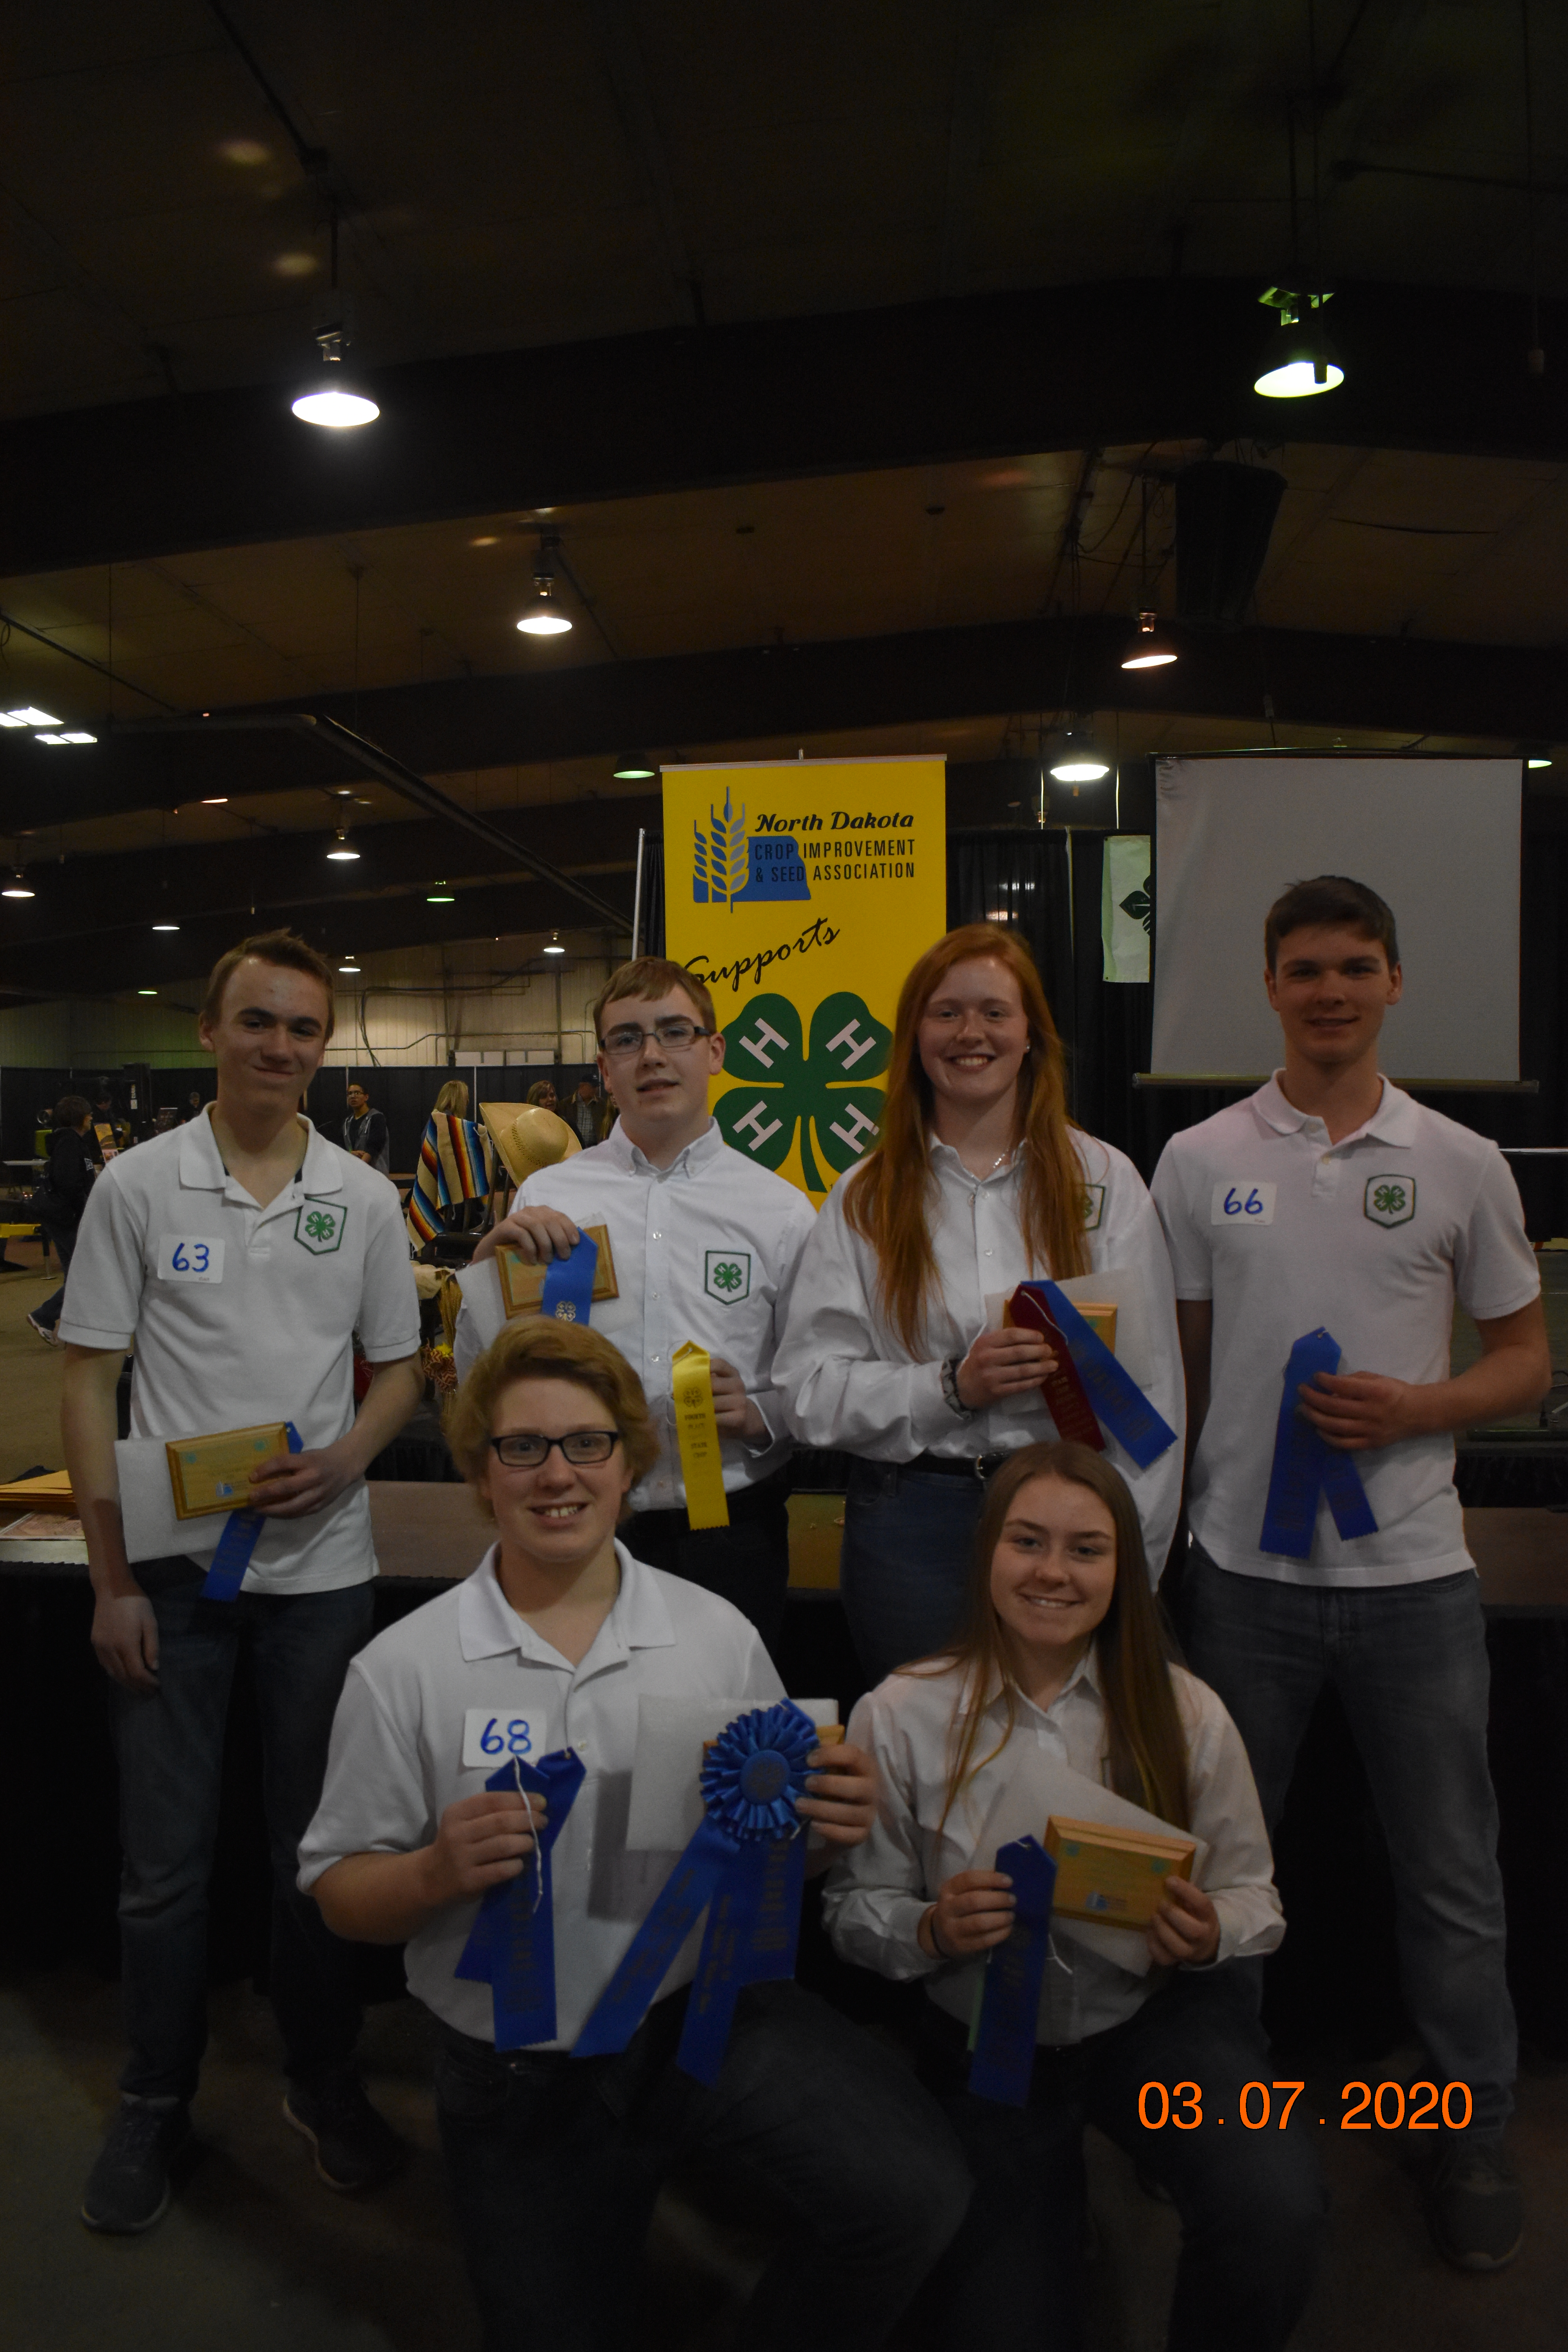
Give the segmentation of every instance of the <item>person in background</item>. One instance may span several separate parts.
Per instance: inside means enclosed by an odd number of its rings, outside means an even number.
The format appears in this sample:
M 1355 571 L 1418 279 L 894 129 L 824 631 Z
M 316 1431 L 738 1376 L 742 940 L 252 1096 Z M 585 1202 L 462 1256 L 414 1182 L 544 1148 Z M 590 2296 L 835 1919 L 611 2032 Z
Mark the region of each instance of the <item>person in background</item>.
M 552 1079 L 545 1079 L 535 1083 L 527 1092 L 526 1100 L 531 1105 L 542 1108 L 553 1112 L 557 1110 L 558 1097 Z
M 390 1149 L 387 1125 L 384 1112 L 372 1108 L 366 1089 L 357 1082 L 351 1082 L 346 1089 L 347 1111 L 342 1132 L 343 1148 L 357 1159 L 384 1175 L 390 1173 Z
M 592 1303 L 591 1320 L 635 1366 L 649 1398 L 659 1439 L 658 1459 L 636 1487 L 626 1538 L 641 1559 L 723 1595 L 772 1643 L 782 1628 L 789 1571 L 788 1465 L 791 1450 L 785 1401 L 775 1387 L 772 1365 L 795 1265 L 815 1221 L 809 1201 L 798 1189 L 727 1145 L 709 1108 L 709 1083 L 723 1066 L 725 1046 L 709 992 L 677 962 L 647 956 L 619 968 L 592 1009 L 607 1084 L 621 1109 L 620 1122 L 604 1142 L 534 1172 L 519 1188 L 507 1218 L 479 1240 L 472 1266 L 459 1277 L 464 1300 L 453 1343 L 459 1377 L 502 1328 L 504 1313 L 493 1252 L 514 1245 L 530 1264 L 567 1257 L 584 1225 L 605 1226 L 619 1294 Z M 692 1525 L 674 1413 L 671 1358 L 687 1342 L 708 1350 L 729 1525 Z
M 989 1474 L 1008 1453 L 1057 1432 L 1040 1389 L 1057 1360 L 1038 1331 L 1001 1326 L 1002 1304 L 1024 1280 L 1107 1275 L 1120 1277 L 1117 1355 L 1135 1353 L 1136 1379 L 1177 1440 L 1141 1470 L 1107 1432 L 1107 1443 L 1138 1504 L 1151 1573 L 1162 1572 L 1178 1517 L 1182 1472 L 1183 1379 L 1170 1267 L 1159 1223 L 1141 1177 L 1124 1154 L 1078 1129 L 1067 1112 L 1063 1050 L 1031 955 L 1016 930 L 977 923 L 952 931 L 916 961 L 900 992 L 879 1142 L 834 1185 L 805 1243 L 774 1373 L 798 1438 L 851 1454 L 841 1572 L 844 1606 L 862 1666 L 873 1681 L 951 1637 L 963 1605 L 971 1543 Z
M 110 1092 L 107 1086 L 100 1086 L 94 1094 L 92 1114 L 94 1137 L 100 1148 L 94 1152 L 100 1165 L 105 1164 L 101 1149 L 104 1139 L 98 1130 L 108 1128 L 110 1144 L 116 1152 L 129 1149 L 133 1139 L 129 1121 L 115 1110 Z
M 192 1089 L 186 1099 L 186 1107 L 183 1116 L 182 1123 L 186 1124 L 200 1117 L 204 1107 L 202 1095 L 198 1089 Z
M 597 1081 L 591 1076 L 580 1081 L 563 1115 L 576 1132 L 584 1150 L 591 1148 L 604 1139 L 607 1125 L 606 1107 L 601 1097 Z
M 300 1877 L 339 1937 L 405 1947 L 409 1987 L 435 2019 L 437 2117 L 458 2234 L 481 2318 L 483 2352 L 615 2352 L 639 2334 L 641 2249 L 660 2183 L 679 2157 L 701 2154 L 779 2228 L 733 2335 L 760 2352 L 876 2352 L 960 2221 L 969 2196 L 960 2152 L 939 2111 L 902 2063 L 792 1979 L 741 1989 L 718 2077 L 701 2088 L 676 2063 L 696 1944 L 650 1972 L 651 2006 L 622 2054 L 574 2057 L 573 2046 L 647 1914 L 670 1857 L 626 1850 L 626 1798 L 645 1700 L 771 1706 L 784 1688 L 753 1629 L 721 1598 L 647 1565 L 616 1533 L 626 1496 L 658 1451 L 641 1388 L 627 1360 L 595 1330 L 531 1317 L 510 1322 L 472 1370 L 447 1416 L 452 1452 L 497 1539 L 462 1582 L 382 1634 L 353 1659 L 338 1709 L 322 1802 L 300 1847 Z M 464 1765 L 465 1731 L 500 1692 L 550 1727 L 540 1745 L 576 1750 L 587 1775 L 550 1854 L 557 2027 L 552 2040 L 497 2051 L 493 1994 L 458 1968 L 483 1894 L 530 1873 L 541 1799 L 486 1786 L 490 1767 Z M 866 1759 L 847 1743 L 813 1749 L 798 1812 L 811 1840 L 807 1871 L 868 1835 L 878 1802 Z
M 1469 2127 L 1437 2135 L 1426 2158 L 1412 2140 L 1429 2228 L 1443 2257 L 1467 2271 L 1498 2270 L 1517 2254 L 1524 2231 L 1522 2193 L 1502 2147 L 1517 2063 L 1517 2032 L 1505 1971 L 1505 1908 L 1488 1743 L 1489 1675 L 1486 1624 L 1454 1478 L 1454 1433 L 1536 1406 L 1552 1379 L 1538 1273 L 1512 1172 L 1494 1142 L 1410 1097 L 1378 1072 L 1379 1032 L 1404 988 L 1394 913 L 1374 891 L 1348 877 L 1322 876 L 1293 885 L 1267 912 L 1263 982 L 1283 1034 L 1284 1064 L 1256 1094 L 1171 1138 L 1152 1181 L 1174 1268 L 1193 1450 L 1186 1503 L 1192 1540 L 1176 1605 L 1187 1658 L 1229 1708 L 1246 1743 L 1270 1834 L 1283 1810 L 1299 1746 L 1325 1683 L 1339 1694 L 1387 1842 L 1404 1999 L 1436 2080 L 1467 2084 Z M 1287 1404 L 1353 1468 L 1371 1528 L 1342 1536 L 1314 1475 L 1303 1557 L 1278 1435 Z M 1342 1351 L 1341 1367 L 1281 1393 L 1296 1342 L 1323 1330 Z M 1479 1359 L 1451 1375 L 1455 1299 L 1477 1325 Z
M 71 1261 L 79 1224 L 96 1169 L 89 1144 L 92 1122 L 91 1108 L 82 1096 L 64 1096 L 55 1108 L 47 1171 L 36 1199 L 37 1218 L 59 1256 L 62 1285 L 26 1318 L 45 1342 L 59 1346 L 56 1329 L 66 1294 L 64 1278 Z
M 1015 1452 L 988 1488 L 969 1582 L 965 1627 L 937 1654 L 895 1674 L 856 1705 L 847 1737 L 876 1758 L 882 1796 L 879 1823 L 864 1844 L 837 1860 L 823 1909 L 840 1957 L 925 1987 L 921 2071 L 958 2131 L 976 2185 L 967 2219 L 928 2289 L 942 2352 L 1078 2352 L 1082 2344 L 1083 2133 L 1090 2123 L 1112 2138 L 1177 2209 L 1184 2240 L 1165 2344 L 1171 2352 L 1279 2352 L 1307 2302 L 1326 2203 L 1308 2119 L 1250 2133 L 1237 2126 L 1245 2086 L 1269 2082 L 1269 2051 L 1237 1962 L 1277 1948 L 1285 1931 L 1258 1797 L 1240 1737 L 1215 1694 L 1172 1662 L 1150 1583 L 1138 1513 L 1127 1484 L 1103 1454 L 1059 1441 Z M 997 1869 L 993 1820 L 1045 1816 L 1065 1773 L 1104 1788 L 1203 1849 L 1192 1874 L 1172 1873 L 1146 1930 L 1054 1924 L 1046 1952 L 1042 1999 L 1026 2029 L 1035 2047 L 1022 2108 L 970 2091 L 970 2055 L 987 1959 L 1016 1929 L 1014 1879 Z M 1163 2084 L 1175 2092 L 1175 2127 L 1152 2128 L 1144 2087 Z M 1107 1935 L 1143 1952 L 1123 1963 L 1102 1948 Z M 1201 2125 L 1180 2102 L 1189 2092 L 1199 2101 Z
M 53 1107 L 46 1105 L 37 1109 L 34 1139 L 34 1157 L 41 1162 L 47 1162 L 54 1121 Z
M 361 2012 L 352 1960 L 295 1885 L 299 1841 L 319 1801 L 333 1713 L 349 1658 L 371 1637 L 376 1564 L 363 1472 L 421 1401 L 418 1304 L 395 1189 L 312 1129 L 296 1109 L 332 1033 L 334 972 L 317 951 L 288 931 L 250 937 L 218 961 L 204 997 L 197 1033 L 216 1061 L 216 1096 L 201 1118 L 115 1159 L 90 1195 L 66 1292 L 61 1430 L 95 1597 L 91 1643 L 108 1677 L 121 1797 L 121 1991 L 130 2047 L 117 2110 L 86 2188 L 81 2215 L 90 2229 L 133 2235 L 161 2219 L 184 2147 L 207 2031 L 207 1911 L 229 1694 L 241 1653 L 247 1657 L 260 1720 L 273 1902 L 268 1984 L 288 2082 L 284 2116 L 313 2146 L 320 2176 L 339 2189 L 368 2186 L 396 2166 L 399 2143 L 367 2099 L 353 2062 Z M 167 1440 L 291 1422 L 303 1450 L 271 1454 L 252 1471 L 247 1507 L 263 1523 L 238 1591 L 207 1596 L 205 1552 L 225 1522 L 193 1525 L 192 1549 L 146 1557 L 146 1524 L 123 1512 L 115 1398 L 124 1355 L 135 1344 L 131 1434 L 163 1479 Z M 375 1374 L 355 1417 L 355 1338 Z

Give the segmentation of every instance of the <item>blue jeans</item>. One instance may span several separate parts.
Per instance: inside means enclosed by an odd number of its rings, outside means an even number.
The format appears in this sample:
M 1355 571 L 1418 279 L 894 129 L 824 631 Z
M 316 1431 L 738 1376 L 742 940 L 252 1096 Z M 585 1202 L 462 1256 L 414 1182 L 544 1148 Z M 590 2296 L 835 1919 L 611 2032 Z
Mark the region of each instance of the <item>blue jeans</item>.
M 1511 2112 L 1518 2041 L 1504 1971 L 1505 1927 L 1496 1803 L 1487 1760 L 1489 1666 L 1477 1577 L 1468 1570 L 1424 1582 L 1362 1589 L 1299 1586 L 1222 1571 L 1194 1541 L 1181 1592 L 1181 1628 L 1189 1666 L 1223 1698 L 1246 1744 L 1270 1836 L 1282 1811 L 1297 1750 L 1322 1685 L 1332 1684 L 1347 1716 L 1386 1841 L 1394 1885 L 1397 1947 L 1405 2003 L 1438 2078 L 1469 2084 L 1476 2133 L 1499 2132 Z
M 62 1277 L 68 1273 L 79 1229 L 79 1225 L 44 1228 L 47 1243 L 51 1243 L 58 1255 Z M 34 1311 L 34 1321 L 52 1331 L 56 1328 L 66 1297 L 66 1287 L 63 1278 L 61 1286 Z
M 714 2085 L 702 2088 L 673 2063 L 686 1999 L 679 1993 L 658 2004 L 621 2057 L 576 2060 L 563 2053 L 517 2053 L 500 2060 L 490 2046 L 442 2027 L 437 2063 L 437 2113 L 459 2236 L 482 2320 L 484 2352 L 607 2352 L 637 2336 L 639 2257 L 658 2189 L 675 2162 L 700 2158 L 755 2196 L 758 2218 L 784 2237 L 752 2294 L 737 2337 L 754 2352 L 875 2352 L 960 2224 L 971 2192 L 962 2154 L 940 2111 L 906 2066 L 795 1983 L 756 1985 L 742 1991 L 723 2066 Z
M 1239 2128 L 1240 2090 L 1249 2082 L 1272 2083 L 1268 2046 L 1235 1969 L 1174 1975 L 1129 2021 L 1076 2044 L 1037 2049 L 1027 2106 L 1017 2110 L 970 2095 L 964 2028 L 932 2007 L 924 2024 L 922 2074 L 947 2110 L 968 2158 L 976 2189 L 966 2221 L 930 2283 L 935 2343 L 973 2352 L 1076 2352 L 1082 2341 L 1083 2129 L 1093 2123 L 1167 2189 L 1182 2221 L 1183 2244 L 1169 2326 L 1168 2352 L 1272 2352 L 1289 2338 L 1310 2291 L 1327 2201 L 1311 2138 L 1318 2119 L 1293 2110 L 1287 2130 Z M 1146 2128 L 1138 2104 L 1144 2084 L 1200 2085 L 1202 2119 L 1194 2128 Z M 1190 2099 L 1172 2110 L 1190 2118 Z
M 978 1478 L 954 1476 L 856 1459 L 848 1479 L 840 1577 L 842 1604 L 860 1664 L 873 1686 L 897 1667 L 940 1648 L 957 1631 L 965 1608 L 973 1540 L 985 1489 Z
M 230 1603 L 200 1599 L 205 1568 L 178 1556 L 142 1564 L 134 1571 L 153 1607 L 159 1635 L 159 1689 L 150 1694 L 111 1685 L 112 1727 L 120 1777 L 122 1868 L 120 1901 L 123 2007 L 130 2053 L 120 2084 L 128 2095 L 191 2098 L 206 2040 L 206 1933 L 208 1886 L 218 1819 L 226 1715 L 240 1645 L 249 1653 L 261 1723 L 264 1798 L 273 1882 L 269 1989 L 291 2080 L 309 2087 L 329 2079 L 349 2063 L 361 2024 L 351 1947 L 329 1934 L 313 1900 L 297 1890 L 298 1846 L 320 1801 L 333 1715 L 350 1658 L 372 1635 L 371 1584 L 294 1596 L 242 1593 Z

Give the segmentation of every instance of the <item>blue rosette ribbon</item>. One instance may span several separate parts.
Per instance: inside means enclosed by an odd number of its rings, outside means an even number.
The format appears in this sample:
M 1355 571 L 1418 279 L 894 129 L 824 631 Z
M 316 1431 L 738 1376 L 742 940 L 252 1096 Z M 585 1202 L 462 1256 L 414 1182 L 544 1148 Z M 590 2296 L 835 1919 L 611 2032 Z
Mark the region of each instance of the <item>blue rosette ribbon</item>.
M 1102 1430 L 1110 1433 L 1139 1468 L 1145 1470 L 1176 1442 L 1176 1434 L 1091 1326 L 1056 1283 L 1045 1281 L 1022 1286 L 1041 1294 L 1067 1345 L 1089 1404 Z
M 807 1759 L 819 1743 L 816 1726 L 804 1711 L 787 1700 L 736 1717 L 710 1746 L 700 1776 L 706 1813 L 582 2030 L 572 2054 L 579 2057 L 622 2052 L 641 2023 L 675 1958 L 706 1907 L 707 1922 L 676 2060 L 683 2073 L 710 2085 L 721 2068 L 736 2000 L 742 1986 L 794 1976 L 807 1844 L 795 1801 L 806 1792 Z
M 1377 1532 L 1377 1528 L 1354 1457 L 1330 1445 L 1300 1412 L 1299 1390 L 1317 1375 L 1338 1370 L 1342 1349 L 1326 1329 L 1320 1328 L 1300 1338 L 1292 1346 L 1286 1369 L 1259 1546 L 1262 1551 L 1303 1560 L 1310 1558 L 1321 1490 L 1327 1498 L 1340 1538 L 1348 1542 Z
M 545 1800 L 546 1811 L 531 1862 L 517 1877 L 489 1887 L 482 1898 L 470 1933 L 454 1972 L 458 1978 L 491 1985 L 495 2046 L 503 2052 L 554 2041 L 557 2030 L 552 1916 L 552 1851 L 585 1779 L 585 1767 L 574 1751 L 563 1748 L 530 1762 L 515 1757 L 485 1781 L 489 1790 L 515 1790 Z
M 581 1233 L 566 1259 L 552 1259 L 544 1277 L 539 1310 L 542 1315 L 569 1322 L 588 1323 L 591 1318 L 592 1295 L 596 1274 L 598 1244 L 588 1235 Z
M 1057 1864 L 1035 1838 L 1026 1836 L 1000 1847 L 993 1866 L 1011 1878 L 1016 1903 L 1015 1925 L 1006 1941 L 990 1950 L 983 1983 L 982 2000 L 967 2086 L 973 2095 L 1017 2107 L 1026 2105 L 1032 2077 L 1042 1985 L 1047 1960 Z
M 198 1596 L 202 1600 L 227 1602 L 235 1601 L 267 1520 L 264 1515 L 255 1510 L 236 1510 L 228 1515 Z M 302 1441 L 293 1423 L 284 1423 L 289 1454 L 299 1454 L 302 1449 Z

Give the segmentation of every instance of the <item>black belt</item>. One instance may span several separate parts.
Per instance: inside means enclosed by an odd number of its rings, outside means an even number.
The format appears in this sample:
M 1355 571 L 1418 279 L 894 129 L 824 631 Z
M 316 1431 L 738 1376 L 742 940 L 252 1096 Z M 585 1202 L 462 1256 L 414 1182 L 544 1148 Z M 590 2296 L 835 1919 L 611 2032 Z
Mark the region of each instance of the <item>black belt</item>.
M 919 1475 L 936 1475 L 968 1478 L 984 1484 L 1010 1456 L 1005 1451 L 969 1456 L 942 1456 L 926 1451 L 901 1467 L 907 1472 Z

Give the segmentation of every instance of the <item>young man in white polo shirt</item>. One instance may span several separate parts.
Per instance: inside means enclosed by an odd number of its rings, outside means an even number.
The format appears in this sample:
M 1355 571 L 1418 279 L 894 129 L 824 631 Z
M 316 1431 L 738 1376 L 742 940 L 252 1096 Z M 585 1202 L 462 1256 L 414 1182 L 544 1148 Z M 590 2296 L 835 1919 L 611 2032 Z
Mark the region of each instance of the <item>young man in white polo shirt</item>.
M 122 2104 L 88 2185 L 82 2215 L 91 2228 L 127 2234 L 150 2227 L 165 2209 L 205 2041 L 205 1921 L 229 1686 L 240 1645 L 249 1649 L 261 1719 L 274 1895 L 270 1989 L 289 2074 L 287 2117 L 315 2144 L 318 2168 L 333 2187 L 363 2186 L 396 2161 L 396 2141 L 366 2100 L 352 2063 L 360 2019 L 346 1953 L 294 1885 L 298 1843 L 319 1800 L 333 1710 L 350 1656 L 370 1638 L 374 1560 L 363 1472 L 420 1399 L 417 1303 L 395 1190 L 317 1131 L 296 1109 L 332 1032 L 332 974 L 317 951 L 285 931 L 248 939 L 215 967 L 198 1028 L 216 1064 L 216 1097 L 202 1117 L 111 1161 L 84 1214 L 58 1330 L 67 1346 L 61 1426 L 95 1591 L 92 1643 L 110 1680 L 124 1856 L 121 1904 L 123 2004 L 132 2053 L 121 2077 Z M 209 1559 L 230 1520 L 219 1516 L 184 1521 L 165 1557 L 147 1557 L 146 1529 L 169 1516 L 163 1442 L 281 1421 L 292 1424 L 303 1450 L 271 1456 L 255 1470 L 247 1503 L 265 1521 L 234 1597 L 203 1597 Z M 132 1342 L 132 1437 L 124 1513 L 116 1437 L 116 1382 Z M 377 1374 L 356 1420 L 352 1391 L 354 1334 Z
M 1190 1550 L 1180 1602 L 1188 1664 L 1219 1693 L 1243 1734 L 1271 1833 L 1281 1811 L 1298 1746 L 1321 1685 L 1331 1681 L 1342 1701 L 1388 1841 L 1405 1998 L 1436 2077 L 1469 2086 L 1472 2129 L 1443 2142 L 1424 2187 L 1438 2249 L 1462 2268 L 1489 2271 L 1510 2260 L 1523 2234 L 1521 2194 L 1500 2150 L 1516 2063 L 1493 1796 L 1487 1763 L 1488 1666 L 1481 1612 L 1453 1477 L 1455 1431 L 1531 1406 L 1551 1384 L 1538 1273 L 1512 1178 L 1495 1144 L 1415 1102 L 1377 1073 L 1378 1032 L 1403 989 L 1393 913 L 1365 885 L 1323 876 L 1288 890 L 1267 916 L 1265 985 L 1284 1033 L 1285 1065 L 1257 1094 L 1171 1139 L 1151 1188 L 1171 1249 L 1188 1385 Z M 1340 1348 L 1342 1368 L 1300 1383 L 1296 1411 L 1359 1478 L 1374 1528 L 1340 1529 L 1320 1486 L 1292 1534 L 1288 1481 L 1273 1476 L 1286 1366 L 1296 1341 L 1321 1328 Z M 1454 1297 L 1477 1321 L 1482 1357 L 1457 1379 L 1448 1375 Z
M 593 1329 L 534 1317 L 514 1321 L 476 1364 L 447 1416 L 453 1452 L 499 1538 L 463 1584 L 382 1633 L 352 1664 L 340 1705 L 321 1806 L 300 1847 L 300 1875 L 340 1935 L 405 1945 L 409 1986 L 437 2021 L 437 2105 L 458 2232 L 481 2315 L 483 2352 L 615 2352 L 638 2333 L 640 2250 L 659 2184 L 677 2157 L 700 2154 L 755 2197 L 759 2220 L 779 2237 L 735 2332 L 755 2352 L 875 2352 L 960 2222 L 971 2190 L 956 2139 L 909 2069 L 791 1979 L 742 1988 L 715 2077 L 705 2086 L 682 2071 L 678 2047 L 698 1955 L 694 1935 L 639 1995 L 624 2047 L 579 2057 L 573 2049 L 669 1876 L 688 1830 L 670 1824 L 670 1851 L 627 1849 L 628 1792 L 648 1702 L 701 1699 L 747 1711 L 784 1696 L 754 1628 L 720 1598 L 640 1561 L 616 1530 L 627 1491 L 657 1451 L 642 1391 L 625 1356 Z M 536 1921 L 543 1881 L 530 1870 L 534 1832 L 562 1798 L 495 1787 L 494 1759 L 471 1745 L 498 1714 L 535 1759 L 571 1750 L 584 1775 L 555 1822 L 550 1866 L 554 2032 L 496 2032 L 500 1993 L 460 1968 L 484 1894 L 515 1878 Z M 847 1742 L 811 1751 L 798 1814 L 811 1825 L 816 1864 L 863 1842 L 877 1815 L 877 1781 L 868 1756 Z
M 621 1116 L 605 1141 L 532 1175 L 517 1190 L 509 1216 L 482 1240 L 465 1276 L 454 1353 L 460 1378 L 500 1331 L 505 1317 L 493 1251 L 510 1243 L 531 1263 L 566 1258 L 584 1226 L 606 1226 L 619 1295 L 593 1303 L 590 1319 L 634 1364 L 649 1400 L 660 1442 L 658 1462 L 635 1489 L 626 1540 L 640 1559 L 721 1593 L 772 1643 L 782 1623 L 789 1570 L 787 1465 L 792 1444 L 772 1368 L 795 1267 L 815 1214 L 803 1193 L 725 1143 L 708 1107 L 709 1080 L 723 1066 L 725 1045 L 708 991 L 677 962 L 646 956 L 616 971 L 594 1006 L 601 1072 Z M 673 1416 L 670 1360 L 689 1341 L 710 1350 L 730 1527 L 691 1528 Z

